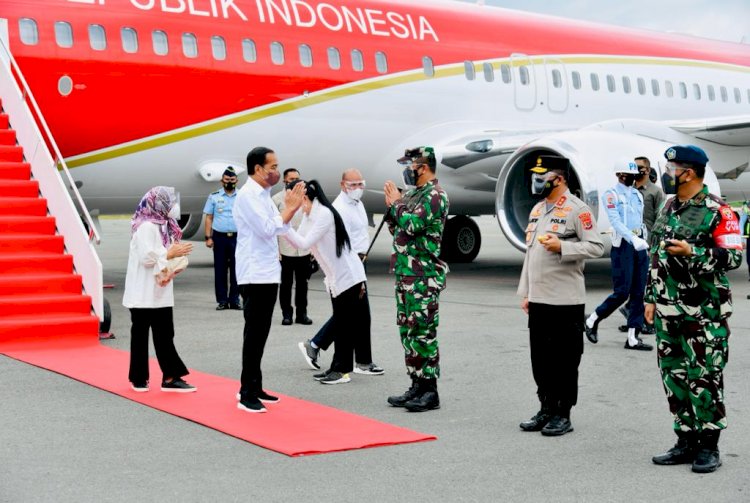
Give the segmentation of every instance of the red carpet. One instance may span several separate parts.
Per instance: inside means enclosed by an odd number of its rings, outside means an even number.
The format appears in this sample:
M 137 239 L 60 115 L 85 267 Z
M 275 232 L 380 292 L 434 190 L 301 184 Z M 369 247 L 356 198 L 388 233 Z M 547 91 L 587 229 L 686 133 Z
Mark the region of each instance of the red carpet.
M 431 440 L 435 437 L 281 394 L 279 404 L 267 404 L 268 413 L 253 414 L 237 410 L 235 396 L 239 388 L 239 381 L 190 370 L 189 382 L 199 388 L 196 393 L 186 394 L 160 392 L 157 380 L 148 393 L 137 393 L 131 390 L 126 379 L 129 353 L 105 347 L 96 342 L 58 340 L 53 342 L 48 338 L 35 341 L 25 338 L 21 341 L 0 343 L 0 352 L 12 358 L 64 375 L 129 399 L 209 427 L 268 449 L 292 456 L 297 456 Z M 151 376 L 162 376 L 157 363 L 151 360 Z

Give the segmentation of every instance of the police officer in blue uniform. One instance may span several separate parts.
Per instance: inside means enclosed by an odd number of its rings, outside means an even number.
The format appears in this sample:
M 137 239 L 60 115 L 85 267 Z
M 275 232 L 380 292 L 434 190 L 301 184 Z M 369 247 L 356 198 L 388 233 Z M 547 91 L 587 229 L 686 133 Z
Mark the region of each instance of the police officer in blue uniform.
M 628 158 L 616 162 L 613 169 L 619 181 L 616 186 L 604 192 L 602 201 L 613 229 L 611 256 L 611 271 L 614 290 L 585 321 L 585 331 L 588 339 L 594 344 L 599 340 L 597 331 L 599 322 L 607 317 L 626 301 L 629 314 L 627 322 L 628 338 L 625 344 L 625 349 L 643 350 L 650 351 L 654 347 L 643 342 L 639 336 L 644 320 L 644 297 L 648 268 L 648 245 L 646 239 L 646 230 L 643 220 L 643 196 L 634 186 L 635 179 L 640 174 L 636 163 Z
M 226 168 L 222 176 L 222 184 L 223 188 L 210 194 L 203 210 L 205 217 L 205 236 L 206 246 L 213 249 L 215 280 L 215 292 L 217 304 L 216 310 L 224 310 L 229 309 L 242 310 L 239 299 L 239 290 L 235 274 L 235 253 L 237 238 L 237 228 L 232 216 L 232 210 L 237 194 L 236 188 L 237 182 L 237 174 L 231 166 Z M 229 289 L 227 289 L 227 277 L 229 277 Z

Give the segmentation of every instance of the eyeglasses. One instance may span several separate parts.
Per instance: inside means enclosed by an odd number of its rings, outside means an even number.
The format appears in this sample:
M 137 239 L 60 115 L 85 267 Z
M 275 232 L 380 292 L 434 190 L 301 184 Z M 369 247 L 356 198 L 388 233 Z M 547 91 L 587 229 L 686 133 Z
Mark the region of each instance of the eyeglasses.
M 344 183 L 347 189 L 358 188 L 365 188 L 366 186 L 366 181 L 364 180 L 360 180 L 358 181 L 345 181 Z

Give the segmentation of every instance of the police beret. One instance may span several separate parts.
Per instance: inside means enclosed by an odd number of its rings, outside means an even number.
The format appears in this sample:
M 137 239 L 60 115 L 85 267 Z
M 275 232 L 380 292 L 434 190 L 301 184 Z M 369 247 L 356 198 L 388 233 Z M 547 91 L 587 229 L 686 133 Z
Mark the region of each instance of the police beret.
M 531 171 L 538 174 L 543 174 L 553 170 L 562 172 L 567 179 L 570 167 L 569 159 L 559 156 L 549 156 L 545 155 L 537 157 L 536 165 L 530 169 Z
M 678 144 L 667 149 L 664 154 L 665 158 L 669 161 L 688 164 L 705 166 L 708 162 L 709 159 L 704 151 L 698 147 L 691 145 L 682 146 Z
M 232 166 L 228 166 L 223 173 L 222 176 L 226 176 L 233 177 L 237 176 L 235 171 L 233 167 Z

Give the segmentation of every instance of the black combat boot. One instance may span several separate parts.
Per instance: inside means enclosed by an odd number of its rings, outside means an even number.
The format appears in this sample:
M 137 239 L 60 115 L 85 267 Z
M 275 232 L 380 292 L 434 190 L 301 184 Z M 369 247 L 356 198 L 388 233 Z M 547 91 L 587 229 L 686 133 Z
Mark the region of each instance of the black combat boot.
M 440 408 L 440 404 L 437 389 L 437 379 L 429 379 L 421 378 L 417 380 L 417 388 L 418 395 L 408 401 L 405 405 L 406 409 L 411 412 L 421 412 Z
M 412 384 L 410 388 L 405 392 L 401 395 L 397 396 L 390 396 L 387 400 L 389 404 L 395 407 L 404 407 L 407 402 L 418 396 L 418 379 L 412 375 Z
M 718 444 L 720 434 L 720 430 L 704 430 L 700 433 L 698 445 L 698 450 L 692 465 L 692 471 L 698 473 L 711 473 L 718 469 L 722 464 L 719 453 Z
M 652 457 L 652 463 L 659 465 L 672 465 L 692 463 L 694 461 L 698 448 L 698 438 L 696 432 L 690 432 L 676 431 L 678 438 L 677 443 L 670 449 L 664 453 Z

